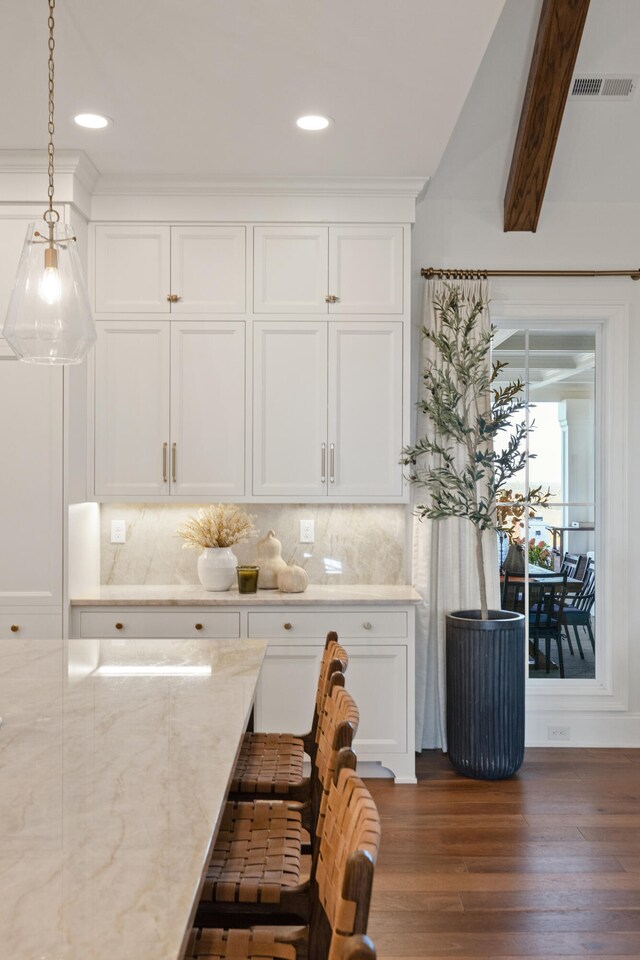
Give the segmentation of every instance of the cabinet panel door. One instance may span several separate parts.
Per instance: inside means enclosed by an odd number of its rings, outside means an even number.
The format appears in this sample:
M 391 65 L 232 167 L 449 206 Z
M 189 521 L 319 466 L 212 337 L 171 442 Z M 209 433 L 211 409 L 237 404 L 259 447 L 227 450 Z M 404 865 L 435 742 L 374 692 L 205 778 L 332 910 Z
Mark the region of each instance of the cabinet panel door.
M 403 488 L 402 469 L 399 463 L 402 444 L 402 322 L 329 323 L 329 441 L 330 447 L 329 496 L 401 496 Z
M 257 322 L 254 326 L 254 397 L 253 494 L 260 495 L 316 496 L 326 494 L 326 487 L 322 474 L 323 452 L 326 459 L 327 347 L 326 322 L 310 321 L 297 323 L 285 322 Z
M 169 313 L 170 307 L 168 300 L 170 276 L 170 230 L 169 226 L 98 225 L 95 229 L 95 312 L 138 313 Z
M 329 228 L 329 294 L 338 296 L 338 302 L 330 304 L 329 310 L 330 314 L 400 314 L 403 310 L 403 231 L 402 227 L 370 226 L 342 226 Z
M 350 658 L 346 685 L 359 707 L 360 719 L 357 736 L 354 742 L 354 750 L 365 759 L 370 755 L 405 752 L 407 741 L 407 652 L 405 646 L 355 646 L 343 637 L 342 641 Z
M 171 493 L 175 495 L 230 496 L 244 495 L 245 400 L 245 326 L 243 321 L 211 323 L 195 322 L 172 322 L 171 341 L 171 422 L 172 470 Z
M 263 664 L 256 698 L 255 713 L 255 730 L 266 732 L 287 732 L 301 735 L 311 729 L 316 691 L 324 645 L 319 642 L 317 646 L 276 645 L 270 642 Z
M 264 227 L 254 227 L 254 312 L 275 314 L 290 313 L 327 313 L 326 301 L 328 276 L 328 231 L 327 227 L 287 226 Z
M 29 606 L 62 604 L 62 529 L 63 373 L 61 369 L 22 363 L 13 357 L 0 357 L 0 456 L 2 467 L 0 506 L 0 605 Z
M 246 232 L 244 226 L 185 226 L 171 228 L 171 293 L 179 296 L 179 300 L 171 305 L 171 313 L 243 313 L 245 309 L 245 260 Z
M 95 361 L 95 495 L 157 495 L 169 492 L 169 357 L 170 345 L 169 322 L 135 321 L 105 321 L 97 323 L 98 333 Z

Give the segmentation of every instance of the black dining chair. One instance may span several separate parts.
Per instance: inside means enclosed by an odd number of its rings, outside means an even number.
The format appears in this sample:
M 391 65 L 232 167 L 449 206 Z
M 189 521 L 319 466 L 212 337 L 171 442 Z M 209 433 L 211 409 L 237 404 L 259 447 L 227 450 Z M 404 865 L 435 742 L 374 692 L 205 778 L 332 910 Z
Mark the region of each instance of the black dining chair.
M 558 657 L 560 677 L 565 678 L 562 642 L 562 619 L 567 589 L 567 573 L 556 573 L 547 575 L 540 575 L 529 582 L 529 611 L 528 616 L 530 641 L 533 646 L 535 662 L 538 663 L 541 640 L 545 645 L 545 668 L 547 675 L 551 669 L 551 642 L 555 641 Z
M 584 579 L 578 593 L 569 597 L 569 602 L 564 605 L 561 618 L 561 624 L 564 629 L 572 653 L 571 641 L 568 628 L 572 628 L 580 656 L 584 661 L 584 655 L 580 638 L 579 627 L 585 627 L 594 653 L 595 653 L 595 639 L 591 622 L 591 615 L 595 600 L 595 562 L 593 558 L 588 558 Z

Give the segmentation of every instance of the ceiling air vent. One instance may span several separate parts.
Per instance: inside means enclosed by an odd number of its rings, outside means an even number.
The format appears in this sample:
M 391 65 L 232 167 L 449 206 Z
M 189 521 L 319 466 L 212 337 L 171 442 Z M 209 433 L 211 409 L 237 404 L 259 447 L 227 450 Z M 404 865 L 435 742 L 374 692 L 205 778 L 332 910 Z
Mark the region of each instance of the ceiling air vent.
M 570 95 L 571 99 L 592 100 L 598 99 L 617 100 L 629 100 L 633 98 L 638 79 L 636 75 L 629 76 L 617 75 L 591 75 L 574 77 Z

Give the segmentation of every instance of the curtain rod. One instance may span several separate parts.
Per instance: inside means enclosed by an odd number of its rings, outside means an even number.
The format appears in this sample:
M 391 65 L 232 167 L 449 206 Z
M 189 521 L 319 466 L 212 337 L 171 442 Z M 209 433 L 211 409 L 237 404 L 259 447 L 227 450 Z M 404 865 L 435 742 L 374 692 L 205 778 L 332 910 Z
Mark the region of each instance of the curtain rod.
M 422 268 L 421 275 L 428 279 L 436 278 L 453 279 L 484 279 L 497 276 L 512 277 L 628 277 L 634 280 L 640 280 L 640 268 L 633 270 L 476 270 L 453 268 L 431 268 Z

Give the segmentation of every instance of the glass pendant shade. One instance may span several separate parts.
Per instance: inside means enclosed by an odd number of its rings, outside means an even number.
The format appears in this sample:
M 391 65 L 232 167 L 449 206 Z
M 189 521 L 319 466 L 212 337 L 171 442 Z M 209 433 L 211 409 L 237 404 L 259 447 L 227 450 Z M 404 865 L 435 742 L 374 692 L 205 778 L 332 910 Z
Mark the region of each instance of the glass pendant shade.
M 81 362 L 96 339 L 95 327 L 76 242 L 70 227 L 56 222 L 51 237 L 48 224 L 34 224 L 29 225 L 3 329 L 3 335 L 15 353 L 25 362 L 48 364 L 76 364 Z

